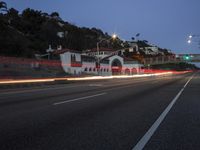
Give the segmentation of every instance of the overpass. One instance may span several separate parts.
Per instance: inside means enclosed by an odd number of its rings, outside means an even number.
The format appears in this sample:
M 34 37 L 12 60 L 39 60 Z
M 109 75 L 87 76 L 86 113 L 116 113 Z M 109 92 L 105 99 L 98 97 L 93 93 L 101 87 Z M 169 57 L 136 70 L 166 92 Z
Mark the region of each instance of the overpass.
M 200 62 L 200 54 L 177 54 L 176 57 L 178 60 L 188 62 Z
M 172 63 L 187 62 L 200 62 L 200 54 L 175 54 L 177 55 L 161 56 L 154 57 L 144 58 L 143 60 L 143 64 L 146 65 L 152 65 L 161 64 Z

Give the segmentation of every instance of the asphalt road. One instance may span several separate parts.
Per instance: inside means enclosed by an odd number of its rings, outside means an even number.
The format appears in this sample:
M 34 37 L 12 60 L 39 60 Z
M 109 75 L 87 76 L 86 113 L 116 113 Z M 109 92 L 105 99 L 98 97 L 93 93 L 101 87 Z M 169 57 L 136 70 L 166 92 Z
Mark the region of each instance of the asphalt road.
M 95 150 L 123 150 L 150 149 L 155 150 L 159 149 L 163 150 L 167 149 L 172 150 L 187 150 L 189 149 L 196 150 L 200 149 L 200 77 L 200 73 L 191 74 L 159 77 L 152 77 L 136 79 L 115 79 L 99 81 L 88 81 L 64 85 L 55 85 L 30 88 L 25 88 L 6 90 L 0 90 L 0 150 Z

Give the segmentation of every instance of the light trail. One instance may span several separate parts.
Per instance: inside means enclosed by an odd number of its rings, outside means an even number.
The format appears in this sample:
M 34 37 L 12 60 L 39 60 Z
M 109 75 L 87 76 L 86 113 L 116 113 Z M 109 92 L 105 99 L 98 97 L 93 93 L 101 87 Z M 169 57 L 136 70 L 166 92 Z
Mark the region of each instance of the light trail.
M 166 75 L 173 74 L 173 72 L 168 72 L 164 73 L 159 73 L 149 74 L 133 75 L 127 75 L 111 76 L 97 76 L 89 77 L 73 78 L 68 78 L 67 80 L 71 81 L 75 81 L 90 80 L 96 80 L 111 79 L 117 79 L 121 78 L 121 79 L 125 78 L 123 79 L 128 78 L 133 78 L 146 77 L 155 76 Z
M 54 79 L 24 79 L 22 80 L 8 80 L 0 81 L 0 84 L 12 84 L 27 83 L 33 83 L 48 82 L 53 82 L 56 80 Z
M 173 71 L 163 72 L 163 71 L 159 73 L 144 74 L 128 75 L 109 76 L 99 76 L 83 77 L 74 77 L 54 78 L 32 79 L 25 79 L 17 80 L 13 79 L 9 80 L 4 80 L 0 81 L 0 84 L 12 84 L 29 83 L 36 83 L 47 82 L 64 81 L 76 81 L 93 80 L 98 80 L 111 79 L 115 79 L 136 78 L 144 77 L 159 76 L 166 75 L 179 74 L 183 74 L 191 72 L 192 71 Z

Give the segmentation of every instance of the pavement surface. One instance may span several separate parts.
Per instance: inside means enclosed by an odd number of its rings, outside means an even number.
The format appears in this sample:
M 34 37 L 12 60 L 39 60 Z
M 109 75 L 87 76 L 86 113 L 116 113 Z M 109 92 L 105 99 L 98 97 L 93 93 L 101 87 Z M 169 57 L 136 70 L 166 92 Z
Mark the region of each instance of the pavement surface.
M 0 89 L 0 150 L 95 150 L 137 150 L 141 149 L 150 150 L 191 150 L 196 150 L 200 149 L 200 142 L 199 144 L 200 135 L 200 73 L 191 73 L 182 75 L 174 75 L 133 79 L 114 79 L 98 81 L 91 81 L 79 82 L 63 85 L 48 85 L 40 87 L 30 87 L 17 89 Z

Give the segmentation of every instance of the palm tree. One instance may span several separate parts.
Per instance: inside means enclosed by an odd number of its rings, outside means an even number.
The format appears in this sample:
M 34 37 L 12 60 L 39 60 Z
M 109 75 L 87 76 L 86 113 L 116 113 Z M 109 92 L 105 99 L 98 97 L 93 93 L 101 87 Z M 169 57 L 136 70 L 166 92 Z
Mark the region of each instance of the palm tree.
M 136 39 L 133 37 L 131 37 L 131 40 L 134 41 Z
M 5 2 L 1 1 L 0 2 L 0 13 L 2 11 L 3 12 L 7 12 L 7 4 Z

